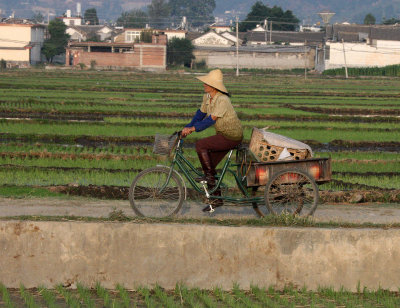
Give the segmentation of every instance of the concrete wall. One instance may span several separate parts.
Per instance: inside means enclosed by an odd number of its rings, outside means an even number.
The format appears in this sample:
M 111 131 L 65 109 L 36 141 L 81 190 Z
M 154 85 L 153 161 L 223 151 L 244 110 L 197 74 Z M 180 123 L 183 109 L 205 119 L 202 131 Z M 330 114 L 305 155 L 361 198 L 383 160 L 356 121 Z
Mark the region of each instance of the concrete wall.
M 311 49 L 309 53 L 307 53 L 307 59 L 304 58 L 304 53 L 280 53 L 240 52 L 239 55 L 239 68 L 250 68 L 273 69 L 285 69 L 304 68 L 306 64 L 308 69 L 314 69 L 315 65 L 315 50 Z M 226 52 L 202 50 L 194 50 L 195 61 L 205 60 L 208 67 L 213 68 L 236 68 L 236 52 Z
M 234 282 L 246 289 L 252 284 L 263 286 L 273 285 L 280 288 L 289 283 L 299 287 L 306 286 L 314 290 L 321 286 L 343 287 L 354 291 L 358 283 L 371 289 L 383 288 L 397 291 L 400 284 L 400 229 L 328 229 L 306 228 L 240 227 L 229 227 L 202 225 L 111 223 L 0 221 L 0 281 L 8 287 L 18 288 L 22 282 L 28 288 L 44 285 L 50 287 L 60 284 L 76 286 L 77 281 L 92 287 L 97 282 L 108 288 L 114 288 L 117 282 L 130 289 L 142 285 L 152 286 L 156 283 L 171 290 L 178 281 L 190 287 L 211 288 L 217 285 L 229 290 Z
M 387 41 L 386 45 L 382 42 L 374 46 L 372 46 L 365 43 L 344 43 L 347 66 L 350 67 L 381 67 L 389 65 L 400 64 L 400 48 L 399 44 L 389 44 Z M 343 45 L 342 43 L 327 43 L 330 47 L 330 56 L 326 63 L 325 68 L 328 69 L 340 68 L 345 66 L 344 58 Z

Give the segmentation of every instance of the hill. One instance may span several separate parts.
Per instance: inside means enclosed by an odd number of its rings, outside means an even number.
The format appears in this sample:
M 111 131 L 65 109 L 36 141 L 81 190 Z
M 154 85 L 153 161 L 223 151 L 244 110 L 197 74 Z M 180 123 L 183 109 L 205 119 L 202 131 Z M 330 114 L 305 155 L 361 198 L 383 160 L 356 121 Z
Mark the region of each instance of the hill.
M 266 0 L 262 1 L 270 6 L 278 5 L 285 10 L 291 10 L 303 23 L 313 23 L 321 20 L 316 13 L 325 10 L 329 10 L 337 14 L 332 18 L 332 22 L 342 22 L 346 21 L 354 23 L 362 23 L 366 14 L 372 13 L 376 18 L 379 24 L 383 18 L 400 18 L 400 0 L 338 0 L 334 1 L 326 0 Z M 31 18 L 35 12 L 40 12 L 46 17 L 52 18 L 61 15 L 69 9 L 74 15 L 76 12 L 76 0 L 17 0 L 13 1 L 5 0 L 0 0 L 0 17 L 9 17 L 14 10 L 16 17 Z M 109 21 L 117 19 L 123 11 L 127 11 L 132 9 L 146 7 L 152 0 L 80 0 L 82 11 L 82 15 L 87 8 L 96 8 L 98 16 L 101 21 Z M 236 16 L 238 11 L 240 17 L 245 17 L 256 0 L 216 0 L 217 7 L 213 15 L 228 17 Z M 227 10 L 235 13 L 224 14 Z
M 377 23 L 380 23 L 384 17 L 388 19 L 393 17 L 400 18 L 400 0 L 338 0 L 334 1 L 324 0 L 269 0 L 262 2 L 271 7 L 275 5 L 282 7 L 283 10 L 291 10 L 303 23 L 313 23 L 321 20 L 317 13 L 324 10 L 328 10 L 337 13 L 330 22 L 342 22 L 347 21 L 353 23 L 362 23 L 366 14 L 371 13 L 375 16 Z M 256 0 L 230 0 L 229 2 L 225 0 L 216 0 L 217 6 L 215 13 L 217 15 L 223 14 L 226 11 L 234 11 L 242 13 L 239 15 L 245 17 Z

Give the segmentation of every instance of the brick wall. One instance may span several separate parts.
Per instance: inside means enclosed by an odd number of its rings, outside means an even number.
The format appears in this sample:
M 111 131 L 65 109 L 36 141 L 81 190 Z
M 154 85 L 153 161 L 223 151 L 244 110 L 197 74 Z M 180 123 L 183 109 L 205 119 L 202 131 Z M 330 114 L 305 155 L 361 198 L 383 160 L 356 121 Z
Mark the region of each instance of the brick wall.
M 81 63 L 85 64 L 85 65 L 90 68 L 92 60 L 96 62 L 96 67 L 101 68 L 130 68 L 149 69 L 166 70 L 166 45 L 140 44 L 136 44 L 134 51 L 130 53 L 92 52 L 88 52 L 87 49 L 77 49 L 71 48 L 67 50 L 66 57 L 66 64 L 69 65 L 77 66 Z
M 96 66 L 105 67 L 136 67 L 140 66 L 140 58 L 138 52 L 132 53 L 121 53 L 99 52 L 91 52 L 81 51 L 79 55 L 79 63 L 83 63 L 88 66 L 90 66 L 91 61 L 96 61 Z M 75 64 L 75 60 L 73 65 L 77 65 L 78 63 Z

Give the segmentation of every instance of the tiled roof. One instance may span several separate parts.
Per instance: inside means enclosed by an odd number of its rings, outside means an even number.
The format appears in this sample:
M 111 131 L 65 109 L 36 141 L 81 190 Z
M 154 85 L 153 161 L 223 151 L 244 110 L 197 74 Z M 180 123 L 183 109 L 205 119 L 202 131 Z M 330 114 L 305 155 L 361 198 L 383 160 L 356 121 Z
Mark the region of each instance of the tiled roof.
M 328 39 L 335 41 L 343 39 L 346 41 L 359 41 L 357 37 L 364 37 L 366 34 L 370 39 L 383 40 L 400 40 L 400 25 L 368 25 L 346 24 L 335 24 L 327 27 L 327 35 Z

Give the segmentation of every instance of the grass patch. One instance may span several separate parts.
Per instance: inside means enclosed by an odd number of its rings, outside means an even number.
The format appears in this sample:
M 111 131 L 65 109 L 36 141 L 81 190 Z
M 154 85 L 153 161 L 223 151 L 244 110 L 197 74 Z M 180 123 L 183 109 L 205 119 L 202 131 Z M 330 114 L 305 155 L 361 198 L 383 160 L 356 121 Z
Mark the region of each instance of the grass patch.
M 0 186 L 0 195 L 1 197 L 12 198 L 28 198 L 32 197 L 45 198 L 50 197 L 65 198 L 63 199 L 68 198 L 65 194 L 62 194 L 50 191 L 44 188 L 39 188 L 24 186 L 19 186 L 3 185 L 5 186 Z

